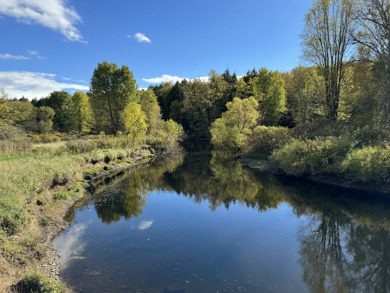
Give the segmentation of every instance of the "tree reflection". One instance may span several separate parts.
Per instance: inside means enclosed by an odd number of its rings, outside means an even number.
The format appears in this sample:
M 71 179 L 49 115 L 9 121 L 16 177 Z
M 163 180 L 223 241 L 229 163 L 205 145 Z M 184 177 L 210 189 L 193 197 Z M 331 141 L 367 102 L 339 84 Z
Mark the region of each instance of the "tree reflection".
M 374 227 L 359 225 L 350 225 L 349 236 L 346 249 L 353 256 L 353 260 L 347 266 L 349 279 L 354 292 L 390 292 L 390 238 L 389 231 L 384 229 L 381 227 Z
M 354 208 L 349 204 L 342 205 L 339 199 L 334 200 L 330 196 L 326 202 L 320 199 L 318 205 L 314 199 L 299 210 L 305 210 L 306 215 L 311 215 L 309 223 L 302 228 L 299 237 L 301 242 L 300 255 L 300 261 L 303 271 L 303 279 L 311 292 L 319 293 L 328 292 L 390 292 L 390 236 L 386 217 L 377 217 L 377 214 L 389 214 L 389 208 L 379 204 L 375 205 L 374 202 L 354 202 Z M 372 210 L 371 218 L 367 213 L 367 209 Z
M 182 158 L 178 158 L 174 160 L 169 160 L 162 162 L 157 162 L 153 164 L 148 168 L 139 168 L 132 170 L 125 176 L 114 181 L 105 187 L 93 197 L 93 201 L 98 216 L 104 223 L 110 223 L 118 221 L 123 217 L 127 220 L 133 217 L 136 217 L 142 214 L 143 209 L 147 203 L 147 197 L 150 192 L 156 189 L 164 189 L 163 173 L 174 171 L 176 167 L 182 163 Z
M 329 292 L 349 292 L 345 283 L 343 265 L 345 262 L 345 257 L 343 253 L 341 243 L 339 222 L 337 216 L 333 216 L 323 218 L 311 224 L 312 228 L 307 236 L 301 239 L 301 248 L 300 250 L 301 258 L 300 262 L 303 269 L 303 280 L 307 285 L 311 292 L 316 292 L 320 293 Z

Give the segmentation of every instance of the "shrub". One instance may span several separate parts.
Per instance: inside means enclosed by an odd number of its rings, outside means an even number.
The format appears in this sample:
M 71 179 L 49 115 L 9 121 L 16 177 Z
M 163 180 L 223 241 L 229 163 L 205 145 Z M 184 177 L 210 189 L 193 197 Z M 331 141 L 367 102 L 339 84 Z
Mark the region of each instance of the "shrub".
M 244 154 L 249 157 L 258 158 L 266 158 L 271 155 L 274 150 L 280 148 L 285 145 L 289 138 L 288 128 L 282 127 L 275 127 L 257 126 L 254 130 L 252 134 L 247 137 L 245 143 Z
M 288 174 L 299 176 L 304 174 L 309 175 L 314 175 L 326 172 L 331 172 L 335 170 L 351 148 L 352 144 L 351 139 L 344 137 L 330 137 L 326 138 L 317 138 L 314 140 L 306 140 L 302 141 L 295 139 L 293 139 L 282 148 L 277 150 L 272 153 L 271 158 L 280 168 Z
M 375 147 L 364 147 L 360 149 L 355 150 L 348 154 L 346 158 L 342 161 L 340 173 L 346 177 L 354 181 L 358 181 L 365 182 L 375 181 L 379 183 L 390 183 L 390 147 L 388 146 L 383 147 L 379 146 Z

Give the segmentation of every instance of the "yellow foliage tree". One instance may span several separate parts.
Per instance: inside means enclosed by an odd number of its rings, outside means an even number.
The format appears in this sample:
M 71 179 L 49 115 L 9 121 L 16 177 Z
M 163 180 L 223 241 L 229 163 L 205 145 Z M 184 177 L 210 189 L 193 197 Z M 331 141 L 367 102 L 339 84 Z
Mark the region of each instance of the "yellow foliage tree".
M 123 116 L 125 124 L 126 131 L 129 136 L 132 140 L 133 146 L 137 140 L 138 141 L 144 137 L 145 137 L 148 127 L 146 121 L 147 118 L 145 114 L 142 110 L 140 105 L 136 103 L 132 102 L 127 105 L 123 113 Z

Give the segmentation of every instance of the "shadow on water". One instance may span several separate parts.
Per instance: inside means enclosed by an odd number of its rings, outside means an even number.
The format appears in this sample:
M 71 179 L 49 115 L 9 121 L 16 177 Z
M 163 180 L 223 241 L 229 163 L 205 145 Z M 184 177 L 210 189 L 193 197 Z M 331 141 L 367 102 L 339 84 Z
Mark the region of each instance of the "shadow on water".
M 78 205 L 76 210 L 81 211 L 92 206 L 102 223 L 111 224 L 124 220 L 129 220 L 141 216 L 148 203 L 148 197 L 153 192 L 168 192 L 177 194 L 199 204 L 207 203 L 211 212 L 221 208 L 228 210 L 233 206 L 244 206 L 256 212 L 265 213 L 278 210 L 282 206 L 288 204 L 294 217 L 303 219 L 296 228 L 296 239 L 298 243 L 298 256 L 296 262 L 299 266 L 301 278 L 297 282 L 303 281 L 308 292 L 322 293 L 327 292 L 390 292 L 390 198 L 380 194 L 359 192 L 336 188 L 332 188 L 307 182 L 303 183 L 284 177 L 242 167 L 239 161 L 227 158 L 221 154 L 206 152 L 195 152 L 182 159 L 152 163 L 149 167 L 132 170 L 101 188 L 88 200 Z M 201 289 L 210 292 L 215 287 L 196 287 L 192 290 L 183 288 L 164 288 L 147 290 L 149 284 L 137 284 L 147 292 L 194 292 Z M 261 288 L 248 286 L 235 287 L 238 292 L 255 292 Z M 275 288 L 271 289 L 263 288 L 264 292 L 284 292 Z M 290 292 L 295 292 L 293 287 Z

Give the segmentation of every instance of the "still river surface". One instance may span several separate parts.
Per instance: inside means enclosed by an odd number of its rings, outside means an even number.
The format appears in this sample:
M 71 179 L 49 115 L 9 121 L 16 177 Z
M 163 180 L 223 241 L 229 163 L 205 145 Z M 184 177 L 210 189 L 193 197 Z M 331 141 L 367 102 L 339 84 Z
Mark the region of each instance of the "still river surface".
M 62 266 L 62 279 L 76 292 L 321 292 L 390 292 L 390 198 L 383 195 L 332 188 L 285 178 L 242 167 L 238 161 L 221 161 L 206 154 L 196 153 L 181 159 L 153 163 L 149 166 L 128 171 L 96 190 L 90 198 L 76 204 L 68 215 L 72 225 L 54 240 L 54 245 L 58 252 Z

